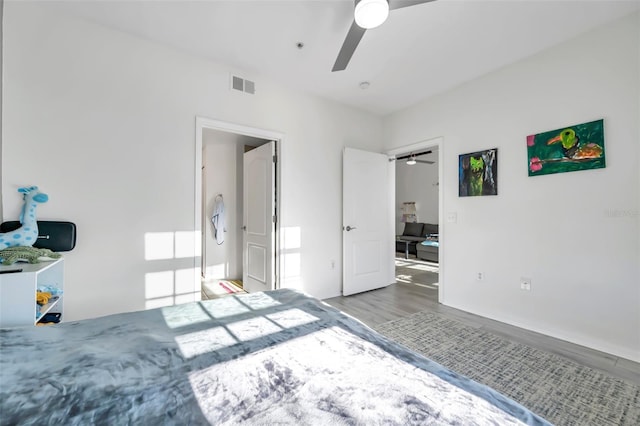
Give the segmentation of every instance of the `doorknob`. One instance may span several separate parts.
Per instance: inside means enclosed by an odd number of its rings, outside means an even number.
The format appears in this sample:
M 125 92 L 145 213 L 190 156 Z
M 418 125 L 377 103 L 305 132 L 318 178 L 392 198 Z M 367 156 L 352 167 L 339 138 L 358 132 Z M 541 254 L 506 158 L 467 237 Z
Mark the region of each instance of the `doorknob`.
M 246 226 L 242 226 L 241 229 L 244 231 L 246 231 L 247 227 Z
M 346 226 L 346 231 L 350 231 L 356 229 L 356 227 Z

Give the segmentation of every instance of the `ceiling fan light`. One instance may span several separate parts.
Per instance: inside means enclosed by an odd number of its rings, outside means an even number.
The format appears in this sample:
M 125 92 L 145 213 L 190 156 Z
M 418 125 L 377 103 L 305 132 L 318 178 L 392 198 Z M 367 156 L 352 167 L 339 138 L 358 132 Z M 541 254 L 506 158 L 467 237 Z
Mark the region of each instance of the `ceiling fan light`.
M 387 0 L 360 0 L 356 5 L 354 15 L 356 24 L 362 28 L 367 29 L 375 28 L 383 23 L 387 19 L 389 12 L 389 6 Z
M 406 163 L 408 165 L 415 165 L 416 163 L 416 161 L 415 156 L 413 156 L 409 158 Z

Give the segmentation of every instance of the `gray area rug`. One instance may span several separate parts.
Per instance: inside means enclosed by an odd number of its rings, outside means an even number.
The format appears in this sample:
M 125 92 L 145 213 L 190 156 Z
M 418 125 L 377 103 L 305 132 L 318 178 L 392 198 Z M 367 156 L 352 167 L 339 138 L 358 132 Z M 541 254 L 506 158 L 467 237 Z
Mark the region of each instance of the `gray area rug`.
M 469 378 L 489 386 L 520 403 L 556 425 L 640 425 L 640 386 L 615 378 L 597 370 L 581 365 L 563 357 L 511 341 L 486 331 L 474 328 L 431 312 L 419 312 L 408 317 L 388 322 L 374 327 L 382 334 Z

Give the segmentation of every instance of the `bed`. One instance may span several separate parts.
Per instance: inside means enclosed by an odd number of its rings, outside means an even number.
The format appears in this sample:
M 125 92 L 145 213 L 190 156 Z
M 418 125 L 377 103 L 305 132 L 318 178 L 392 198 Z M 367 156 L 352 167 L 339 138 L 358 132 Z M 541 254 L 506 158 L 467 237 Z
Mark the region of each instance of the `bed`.
M 0 329 L 0 418 L 3 424 L 106 424 L 110 425 L 131 424 L 229 424 L 366 425 L 451 424 L 544 425 L 548 423 L 522 406 L 491 389 L 459 375 L 391 341 L 352 318 L 312 297 L 293 290 L 282 290 L 236 295 L 217 299 L 42 327 Z

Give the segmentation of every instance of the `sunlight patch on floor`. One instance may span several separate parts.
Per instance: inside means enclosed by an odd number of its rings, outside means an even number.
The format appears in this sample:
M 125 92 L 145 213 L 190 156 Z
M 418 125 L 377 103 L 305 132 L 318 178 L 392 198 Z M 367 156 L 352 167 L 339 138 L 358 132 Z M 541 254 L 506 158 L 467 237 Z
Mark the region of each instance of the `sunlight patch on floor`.
M 438 273 L 439 271 L 439 264 L 437 263 L 430 262 L 411 259 L 396 259 L 395 264 L 395 268 L 406 268 Z
M 422 283 L 413 281 L 413 277 L 409 275 L 397 275 L 396 278 L 396 282 L 400 283 L 404 283 L 414 285 L 421 287 L 432 289 L 438 289 L 439 284 L 437 282 L 433 283 Z
M 437 273 L 439 272 L 439 267 L 425 264 L 415 264 L 413 265 L 405 266 L 405 268 L 410 269 L 421 271 Z
M 428 262 L 417 259 L 400 259 L 396 258 L 396 283 L 413 285 L 437 291 L 439 287 L 438 281 L 439 267 L 437 263 Z

